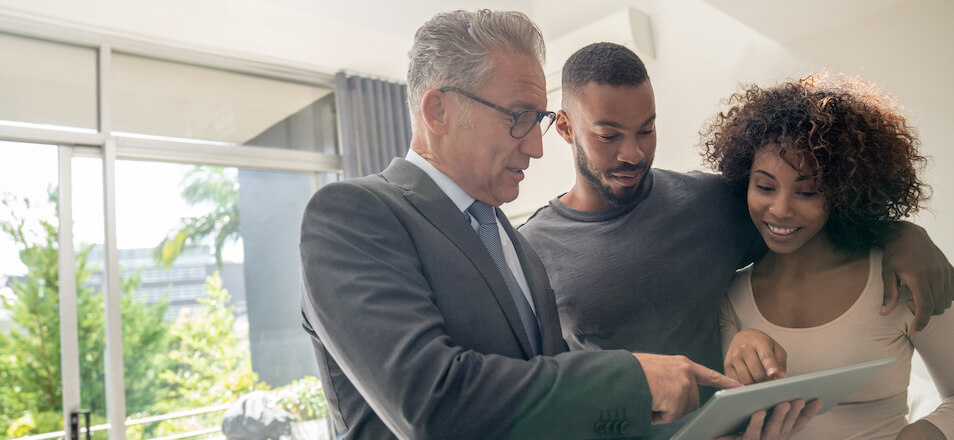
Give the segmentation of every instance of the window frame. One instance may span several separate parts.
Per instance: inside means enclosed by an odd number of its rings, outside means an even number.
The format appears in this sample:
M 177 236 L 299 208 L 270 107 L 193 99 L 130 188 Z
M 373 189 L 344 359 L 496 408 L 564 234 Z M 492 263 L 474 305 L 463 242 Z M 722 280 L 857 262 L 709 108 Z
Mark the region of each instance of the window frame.
M 324 173 L 342 174 L 342 155 L 278 148 L 241 146 L 216 142 L 202 142 L 156 137 L 125 136 L 112 133 L 111 119 L 110 74 L 112 54 L 120 53 L 306 85 L 335 89 L 335 75 L 286 61 L 177 45 L 152 39 L 57 22 L 11 11 L 0 11 L 0 33 L 61 44 L 95 49 L 97 56 L 97 130 L 68 130 L 36 124 L 0 124 L 0 141 L 58 145 L 59 151 L 58 167 L 60 211 L 58 220 L 60 225 L 72 225 L 72 205 L 71 160 L 75 157 L 93 157 L 103 160 L 105 287 L 107 423 L 112 426 L 125 426 L 126 418 L 124 374 L 110 374 L 123 371 L 118 254 L 116 235 L 116 195 L 115 168 L 117 160 L 134 160 L 181 163 L 274 171 L 309 173 L 312 178 L 312 189 L 318 189 Z M 69 413 L 81 410 L 76 308 L 75 264 L 72 230 L 62 227 L 59 234 L 59 261 L 63 387 L 64 437 L 71 438 Z M 109 429 L 108 440 L 125 440 L 125 429 Z

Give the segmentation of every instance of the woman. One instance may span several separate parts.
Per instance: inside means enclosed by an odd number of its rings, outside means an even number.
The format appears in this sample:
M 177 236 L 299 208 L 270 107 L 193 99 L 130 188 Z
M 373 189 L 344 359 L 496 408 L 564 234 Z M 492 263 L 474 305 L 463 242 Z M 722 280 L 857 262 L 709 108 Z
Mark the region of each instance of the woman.
M 723 346 L 728 350 L 739 330 L 758 330 L 768 335 L 787 352 L 787 372 L 790 376 L 893 355 L 897 361 L 873 381 L 827 413 L 816 417 L 795 439 L 954 439 L 954 350 L 949 340 L 954 336 L 954 313 L 934 317 L 925 329 L 917 333 L 909 326 L 913 316 L 906 307 L 897 307 L 889 316 L 879 317 L 884 290 L 881 274 L 882 251 L 875 240 L 888 234 L 894 222 L 920 209 L 928 189 L 916 174 L 926 160 L 918 153 L 916 133 L 906 122 L 894 101 L 863 80 L 828 76 L 824 73 L 766 89 L 753 86 L 730 97 L 728 110 L 718 115 L 704 130 L 704 159 L 746 194 L 750 216 L 768 246 L 768 253 L 753 265 L 737 274 L 722 305 Z M 916 348 L 935 380 L 943 401 L 933 413 L 908 425 L 905 419 L 911 356 Z M 744 382 L 757 378 L 758 361 L 733 348 L 725 359 L 726 373 Z

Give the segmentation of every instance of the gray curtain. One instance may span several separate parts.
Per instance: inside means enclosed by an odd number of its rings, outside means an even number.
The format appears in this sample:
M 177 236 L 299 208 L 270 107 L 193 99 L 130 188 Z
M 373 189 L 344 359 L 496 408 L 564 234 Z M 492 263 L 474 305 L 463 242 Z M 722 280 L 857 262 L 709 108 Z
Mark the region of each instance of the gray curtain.
M 403 157 L 408 150 L 411 137 L 410 118 L 407 106 L 407 85 L 349 75 L 339 71 L 336 75 L 336 103 L 338 115 L 344 178 L 358 177 L 381 172 L 394 157 Z

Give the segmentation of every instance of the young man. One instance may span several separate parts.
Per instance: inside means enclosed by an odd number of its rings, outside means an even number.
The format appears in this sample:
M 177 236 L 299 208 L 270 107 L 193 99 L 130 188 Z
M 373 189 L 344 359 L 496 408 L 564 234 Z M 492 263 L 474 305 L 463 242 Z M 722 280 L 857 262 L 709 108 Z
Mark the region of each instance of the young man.
M 683 355 L 710 368 L 721 371 L 722 361 L 718 322 L 719 303 L 735 270 L 753 262 L 763 251 L 762 240 L 750 221 L 742 198 L 733 194 L 717 174 L 681 173 L 651 168 L 656 148 L 654 92 L 646 68 L 637 55 L 625 47 L 610 43 L 598 43 L 582 48 L 568 59 L 563 70 L 563 109 L 557 115 L 556 130 L 573 149 L 577 169 L 574 187 L 539 210 L 519 229 L 542 258 L 555 291 L 564 337 L 572 350 L 624 349 L 628 351 Z M 885 286 L 897 286 L 896 274 L 911 287 L 918 305 L 917 324 L 923 328 L 932 313 L 940 313 L 950 306 L 952 267 L 919 227 L 902 223 L 899 236 L 886 245 Z M 885 294 L 889 310 L 897 301 L 897 287 Z M 760 347 L 760 354 L 768 353 L 772 347 Z

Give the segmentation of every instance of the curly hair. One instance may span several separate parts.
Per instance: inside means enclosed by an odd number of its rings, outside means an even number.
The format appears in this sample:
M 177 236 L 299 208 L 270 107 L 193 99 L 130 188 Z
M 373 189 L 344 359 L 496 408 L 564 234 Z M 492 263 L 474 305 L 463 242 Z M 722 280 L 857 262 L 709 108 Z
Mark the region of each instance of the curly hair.
M 908 125 L 896 100 L 868 82 L 859 78 L 820 73 L 765 89 L 752 85 L 732 95 L 725 103 L 729 108 L 712 118 L 701 131 L 704 162 L 719 172 L 736 190 L 745 193 L 755 153 L 768 144 L 778 144 L 781 148 L 780 156 L 798 170 L 811 170 L 817 176 L 819 191 L 827 197 L 829 215 L 826 230 L 833 244 L 840 249 L 855 252 L 865 251 L 893 229 L 893 222 L 918 211 L 929 196 L 930 189 L 917 175 L 927 162 L 918 150 L 919 142 L 916 131 Z

